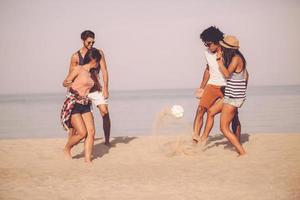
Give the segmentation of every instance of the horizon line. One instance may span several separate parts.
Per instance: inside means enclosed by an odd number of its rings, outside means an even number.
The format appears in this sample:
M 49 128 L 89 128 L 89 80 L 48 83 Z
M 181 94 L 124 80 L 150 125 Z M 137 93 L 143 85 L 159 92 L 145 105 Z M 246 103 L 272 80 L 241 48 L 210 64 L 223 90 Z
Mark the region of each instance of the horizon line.
M 116 90 L 114 89 L 108 91 L 115 93 L 116 92 L 126 92 L 143 91 L 156 91 L 173 90 L 194 90 L 197 88 L 192 88 L 188 87 L 186 88 L 157 88 L 135 89 L 121 89 Z M 0 93 L 0 96 L 15 95 L 31 95 L 48 94 L 61 94 L 66 92 L 36 92 L 24 93 L 20 92 L 22 93 Z M 296 86 L 300 87 L 300 84 L 287 84 L 283 85 L 250 85 L 251 89 L 253 87 L 296 87 Z

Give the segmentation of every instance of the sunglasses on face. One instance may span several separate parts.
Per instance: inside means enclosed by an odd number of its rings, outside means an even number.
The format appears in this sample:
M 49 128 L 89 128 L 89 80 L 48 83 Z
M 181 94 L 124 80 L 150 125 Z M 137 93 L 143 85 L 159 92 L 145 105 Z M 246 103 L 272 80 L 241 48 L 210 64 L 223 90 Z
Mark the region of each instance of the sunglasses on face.
M 207 47 L 211 47 L 209 46 L 214 43 L 211 42 L 206 42 L 203 44 Z
M 86 43 L 89 45 L 92 44 L 92 45 L 96 42 L 94 41 L 90 41 Z

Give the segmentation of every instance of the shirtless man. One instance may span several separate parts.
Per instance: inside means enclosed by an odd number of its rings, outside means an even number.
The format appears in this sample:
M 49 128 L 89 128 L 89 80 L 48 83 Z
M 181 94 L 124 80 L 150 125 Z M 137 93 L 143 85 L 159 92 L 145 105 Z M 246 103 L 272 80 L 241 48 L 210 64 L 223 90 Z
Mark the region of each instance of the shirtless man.
M 101 54 L 100 67 L 101 72 L 103 80 L 103 87 L 101 87 L 99 77 L 98 75 L 98 80 L 95 80 L 96 83 L 95 86 L 90 92 L 88 96 L 92 101 L 94 105 L 98 108 L 103 119 L 103 127 L 105 139 L 105 145 L 110 146 L 110 132 L 111 124 L 108 109 L 108 104 L 107 100 L 109 96 L 108 87 L 108 73 L 106 64 L 104 54 L 102 50 L 99 50 L 100 54 Z M 75 68 L 79 66 L 83 66 L 83 61 L 88 50 L 92 48 L 95 42 L 95 35 L 92 31 L 88 30 L 86 30 L 81 33 L 81 38 L 83 45 L 81 49 L 76 52 L 72 55 L 71 60 L 69 71 L 70 74 Z M 69 87 L 71 85 L 65 84 L 64 85 L 65 87 Z M 99 70 L 98 73 L 100 72 Z

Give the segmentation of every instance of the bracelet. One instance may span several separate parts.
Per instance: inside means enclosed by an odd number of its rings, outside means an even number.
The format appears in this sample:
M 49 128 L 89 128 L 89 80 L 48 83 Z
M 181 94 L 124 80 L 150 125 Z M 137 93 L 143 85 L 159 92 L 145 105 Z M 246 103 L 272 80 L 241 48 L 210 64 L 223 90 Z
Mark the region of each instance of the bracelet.
M 217 61 L 222 59 L 220 58 L 222 57 L 220 57 L 216 59 Z

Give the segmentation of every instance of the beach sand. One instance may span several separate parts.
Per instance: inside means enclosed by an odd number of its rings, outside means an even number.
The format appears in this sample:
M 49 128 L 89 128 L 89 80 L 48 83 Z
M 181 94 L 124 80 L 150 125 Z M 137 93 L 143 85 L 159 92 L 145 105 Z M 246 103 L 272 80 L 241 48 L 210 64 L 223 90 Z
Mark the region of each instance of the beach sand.
M 72 153 L 74 160 L 65 160 L 62 151 L 66 139 L 24 139 L 0 140 L 0 199 L 6 200 L 15 199 L 29 200 L 57 199 L 61 200 L 135 199 L 170 199 L 175 200 L 190 199 L 215 199 L 272 200 L 284 199 L 289 200 L 300 199 L 300 134 L 243 134 L 242 141 L 248 155 L 243 157 L 237 157 L 237 153 L 231 149 L 226 139 L 221 135 L 213 135 L 205 146 L 199 145 L 194 146 L 187 142 L 185 136 L 163 136 L 158 138 L 153 136 L 133 137 L 118 137 L 112 138 L 112 147 L 108 148 L 103 143 L 103 138 L 96 139 L 94 151 L 94 159 L 92 165 L 85 164 L 82 153 L 83 142 L 76 146 Z

